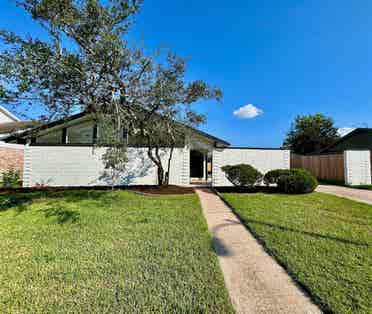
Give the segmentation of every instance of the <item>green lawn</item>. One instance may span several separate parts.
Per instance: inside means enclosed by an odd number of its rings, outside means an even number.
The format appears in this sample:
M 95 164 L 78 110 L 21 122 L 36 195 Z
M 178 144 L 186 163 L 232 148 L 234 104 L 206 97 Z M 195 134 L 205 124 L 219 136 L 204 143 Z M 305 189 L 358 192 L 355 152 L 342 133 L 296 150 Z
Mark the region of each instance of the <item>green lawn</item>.
M 200 313 L 225 313 L 232 312 L 216 256 L 212 248 L 210 236 L 196 195 L 160 196 L 142 196 L 131 192 L 115 191 L 68 191 L 22 194 L 0 195 L 0 313 L 130 313 L 134 312 Z
M 370 190 L 372 190 L 372 185 L 365 184 L 361 185 L 346 185 L 343 181 L 333 180 L 325 180 L 319 179 L 321 180 L 318 180 L 320 184 L 329 185 L 333 185 L 345 187 L 357 189 Z
M 358 189 L 371 190 L 372 190 L 372 185 L 355 185 L 353 186 L 346 186 L 349 187 Z
M 263 241 L 268 250 L 272 252 L 282 264 L 286 266 L 291 274 L 325 305 L 335 313 L 372 313 L 372 206 L 367 205 L 321 193 L 315 193 L 304 195 L 257 194 L 223 194 L 224 198 L 229 202 L 256 236 Z

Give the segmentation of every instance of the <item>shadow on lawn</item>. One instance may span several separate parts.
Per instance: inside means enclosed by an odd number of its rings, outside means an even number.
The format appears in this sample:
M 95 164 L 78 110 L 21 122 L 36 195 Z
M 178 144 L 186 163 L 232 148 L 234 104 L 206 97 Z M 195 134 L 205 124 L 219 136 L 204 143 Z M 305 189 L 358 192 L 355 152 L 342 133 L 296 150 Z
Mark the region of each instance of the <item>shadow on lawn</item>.
M 355 218 L 353 219 L 349 219 L 340 217 L 336 215 L 335 214 L 334 216 L 335 212 L 332 212 L 333 215 L 329 214 L 325 214 L 325 216 L 329 219 L 337 221 L 339 221 L 353 225 L 355 225 L 362 226 L 362 227 L 366 226 L 368 227 L 372 225 L 372 221 L 371 221 L 370 217 L 356 217 L 351 215 L 350 217 Z
M 80 218 L 80 213 L 75 211 L 67 210 L 64 209 L 60 207 L 51 207 L 49 208 L 45 208 L 38 211 L 44 213 L 45 217 L 47 218 L 51 217 L 55 217 L 58 224 L 63 224 L 69 222 L 73 223 L 77 222 Z
M 18 213 L 22 212 L 27 209 L 27 204 L 29 204 L 31 200 L 27 197 L 23 197 L 23 196 L 18 197 L 11 195 L 13 196 L 7 197 L 2 197 L 0 200 L 0 212 L 5 211 L 11 208 L 15 208 Z
M 316 233 L 309 232 L 292 228 L 285 227 L 278 225 L 270 223 L 255 220 L 251 219 L 243 219 L 243 220 L 246 224 L 253 223 L 263 225 L 272 228 L 278 229 L 282 231 L 286 231 L 298 233 L 316 238 L 324 239 L 329 240 L 341 242 L 347 244 L 355 245 L 360 246 L 370 246 L 370 244 L 368 243 L 354 241 L 329 235 L 324 235 Z
M 85 200 L 96 200 L 105 201 L 109 196 L 105 193 L 101 191 L 87 190 L 78 190 L 74 191 L 57 191 L 53 192 L 49 191 L 41 191 L 26 193 L 19 193 L 17 192 L 0 195 L 0 212 L 8 210 L 12 208 L 19 214 L 29 209 L 29 206 L 33 203 L 44 199 L 48 201 L 48 203 L 53 203 L 60 199 L 66 202 L 77 202 Z

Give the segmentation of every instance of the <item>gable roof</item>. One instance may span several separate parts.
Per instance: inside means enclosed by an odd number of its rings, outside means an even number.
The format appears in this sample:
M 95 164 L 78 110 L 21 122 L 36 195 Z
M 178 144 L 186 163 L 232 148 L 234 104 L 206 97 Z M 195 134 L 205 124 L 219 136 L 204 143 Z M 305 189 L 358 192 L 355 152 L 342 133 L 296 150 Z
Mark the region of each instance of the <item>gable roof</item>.
M 18 139 L 16 138 L 21 138 L 26 137 L 31 134 L 37 131 L 41 131 L 44 130 L 61 125 L 83 117 L 89 114 L 90 113 L 84 112 L 80 112 L 80 113 L 73 115 L 63 119 L 58 120 L 45 124 L 41 125 L 25 131 L 23 132 L 10 134 L 10 135 L 2 139 L 4 141 L 8 142 Z M 224 140 L 205 132 L 191 127 L 183 124 L 183 126 L 184 126 L 196 133 L 202 136 L 226 146 L 230 146 L 230 143 Z
M 21 120 L 13 114 L 8 110 L 2 106 L 0 104 L 0 113 L 1 113 L 7 117 L 15 122 L 17 122 Z
M 357 145 L 362 149 L 364 148 L 366 149 L 370 149 L 368 148 L 372 146 L 372 128 L 356 128 L 354 130 L 342 137 L 326 148 L 320 151 L 320 153 L 325 153 L 331 151 L 339 145 L 342 144 L 351 139 L 355 136 L 364 133 L 368 134 L 368 132 L 371 136 L 371 142 L 363 144 L 363 143 Z M 361 147 L 364 146 L 366 147 Z

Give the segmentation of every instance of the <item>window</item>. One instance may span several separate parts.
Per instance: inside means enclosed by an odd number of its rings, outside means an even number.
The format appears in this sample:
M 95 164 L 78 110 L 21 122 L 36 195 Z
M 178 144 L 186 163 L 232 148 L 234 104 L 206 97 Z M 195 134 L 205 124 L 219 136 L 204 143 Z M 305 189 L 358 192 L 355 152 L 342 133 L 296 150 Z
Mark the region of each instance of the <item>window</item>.
M 87 122 L 68 127 L 67 130 L 67 139 L 68 137 L 67 143 L 70 144 L 93 144 L 94 126 L 93 122 L 89 121 L 91 122 Z
M 36 138 L 36 143 L 41 144 L 61 144 L 62 142 L 62 129 L 42 135 Z

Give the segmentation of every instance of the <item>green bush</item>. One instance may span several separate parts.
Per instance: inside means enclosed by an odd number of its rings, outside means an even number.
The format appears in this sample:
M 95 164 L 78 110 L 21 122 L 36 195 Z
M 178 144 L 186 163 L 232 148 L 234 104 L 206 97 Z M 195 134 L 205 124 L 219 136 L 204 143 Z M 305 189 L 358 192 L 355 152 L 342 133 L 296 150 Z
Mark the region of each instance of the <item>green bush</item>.
M 20 185 L 20 172 L 16 170 L 11 169 L 2 173 L 2 186 L 8 188 L 12 188 L 19 187 Z
M 287 175 L 291 173 L 291 170 L 287 169 L 274 169 L 276 170 L 272 170 L 266 173 L 264 177 L 264 183 L 267 185 L 273 184 L 277 184 L 278 182 L 279 177 L 283 175 Z
M 256 169 L 250 165 L 246 164 L 240 164 L 236 165 L 228 165 L 221 168 L 225 173 L 227 178 L 234 186 L 245 187 L 251 187 L 258 183 L 262 180 L 262 174 Z
M 314 191 L 318 184 L 318 180 L 307 171 L 303 169 L 292 169 L 288 174 L 284 174 L 279 177 L 277 182 L 278 188 L 281 192 L 289 194 L 297 194 L 310 193 Z

